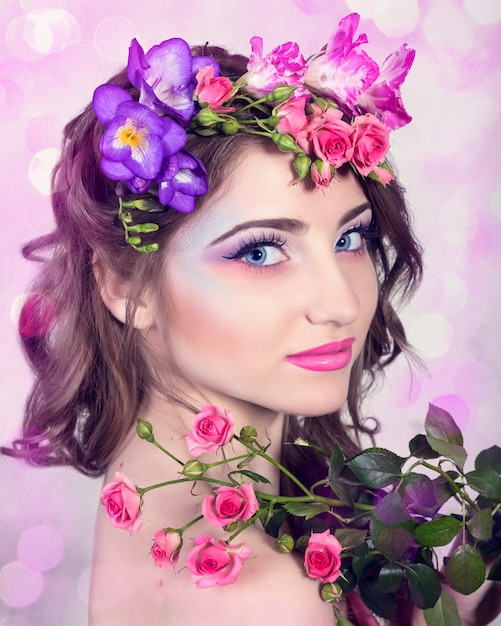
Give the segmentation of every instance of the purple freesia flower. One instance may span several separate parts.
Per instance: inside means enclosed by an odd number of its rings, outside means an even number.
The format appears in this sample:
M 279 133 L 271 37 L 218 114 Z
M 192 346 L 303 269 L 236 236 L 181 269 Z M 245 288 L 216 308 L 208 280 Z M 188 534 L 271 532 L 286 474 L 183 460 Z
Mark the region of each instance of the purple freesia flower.
M 195 84 L 194 77 L 197 71 L 204 65 L 212 65 L 215 69 L 215 75 L 219 74 L 219 66 L 214 60 L 208 57 L 192 57 L 189 45 L 182 38 L 173 38 L 153 47 L 145 54 L 137 40 L 133 38 L 129 51 L 129 57 L 127 71 L 129 80 L 140 92 L 139 102 L 149 107 L 158 109 L 161 113 L 170 115 L 182 122 L 188 122 L 194 114 L 195 104 L 193 98 Z
M 353 114 L 357 112 L 355 106 L 360 95 L 372 85 L 379 75 L 379 68 L 376 62 L 359 47 L 368 41 L 366 34 L 361 34 L 355 42 L 353 39 L 361 17 L 357 13 L 352 13 L 341 20 L 336 30 L 331 36 L 325 49 L 308 61 L 308 68 L 305 78 L 305 85 L 318 92 L 334 99 L 340 104 L 345 104 Z
M 181 212 L 191 212 L 195 207 L 196 196 L 204 195 L 208 189 L 206 170 L 202 163 L 193 155 L 187 151 L 182 150 L 165 159 L 161 170 L 156 179 L 158 186 L 158 196 L 161 203 Z
M 306 69 L 306 61 L 300 52 L 298 44 L 293 42 L 288 42 L 276 47 L 268 54 L 263 57 L 263 41 L 261 37 L 254 36 L 250 41 L 252 50 L 247 67 L 248 71 L 241 79 L 246 91 L 259 98 L 273 91 L 277 85 L 303 86 Z
M 104 174 L 112 180 L 131 181 L 132 190 L 144 191 L 159 172 L 164 158 L 170 156 L 184 147 L 186 140 L 186 132 L 177 122 L 167 117 L 160 117 L 153 111 L 147 107 L 134 101 L 129 93 L 116 85 L 105 84 L 98 87 L 94 93 L 93 107 L 97 117 L 107 128 L 100 141 L 100 149 L 102 153 L 101 167 Z M 132 183 L 135 180 L 142 180 L 141 184 Z
M 371 112 L 392 129 L 397 129 L 409 123 L 412 119 L 405 110 L 400 93 L 400 87 L 413 63 L 416 50 L 409 48 L 404 43 L 400 48 L 387 57 L 382 66 L 379 78 L 358 98 L 358 106 L 365 112 Z

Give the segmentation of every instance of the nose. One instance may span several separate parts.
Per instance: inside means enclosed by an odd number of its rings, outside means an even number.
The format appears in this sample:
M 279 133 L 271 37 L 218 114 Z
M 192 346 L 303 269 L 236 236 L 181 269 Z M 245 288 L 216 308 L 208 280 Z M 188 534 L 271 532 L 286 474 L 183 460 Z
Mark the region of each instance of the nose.
M 306 306 L 306 316 L 309 322 L 316 325 L 325 324 L 332 324 L 339 327 L 351 324 L 357 319 L 360 311 L 360 295 L 356 290 L 352 275 L 348 272 L 343 263 L 334 254 L 318 263 L 311 270 L 307 291 Z

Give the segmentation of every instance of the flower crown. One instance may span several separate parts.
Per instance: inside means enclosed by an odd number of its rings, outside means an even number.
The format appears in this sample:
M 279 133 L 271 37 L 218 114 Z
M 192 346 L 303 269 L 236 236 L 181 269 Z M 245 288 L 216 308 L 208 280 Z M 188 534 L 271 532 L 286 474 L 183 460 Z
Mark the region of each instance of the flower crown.
M 189 136 L 233 135 L 240 132 L 268 137 L 283 151 L 295 153 L 294 164 L 298 181 L 310 176 L 317 189 L 328 186 L 337 169 L 348 162 L 359 174 L 386 184 L 394 178 L 385 160 L 389 147 L 389 133 L 411 121 L 402 103 L 400 88 L 414 60 L 415 52 L 404 44 L 387 58 L 381 67 L 360 47 L 369 41 L 364 33 L 353 39 L 361 17 L 354 12 L 342 19 L 326 46 L 306 61 L 295 42 L 286 42 L 263 56 L 263 38 L 253 36 L 247 72 L 236 79 L 220 76 L 219 64 L 209 56 L 192 56 L 189 45 L 181 38 L 168 39 L 145 53 L 135 38 L 131 43 L 127 69 L 128 80 L 140 91 L 138 103 L 126 89 L 110 84 L 103 84 L 94 91 L 93 106 L 97 118 L 107 127 L 100 142 L 102 172 L 110 179 L 117 181 L 119 216 L 125 228 L 126 241 L 139 251 L 150 252 L 158 249 L 158 243 L 142 244 L 141 234 L 155 232 L 159 227 L 154 223 L 134 223 L 133 210 L 156 212 L 171 208 L 181 212 L 192 212 L 197 198 L 208 191 L 206 170 L 202 162 L 185 148 Z M 138 196 L 130 201 L 123 198 L 130 194 Z M 246 111 L 246 120 L 239 115 Z

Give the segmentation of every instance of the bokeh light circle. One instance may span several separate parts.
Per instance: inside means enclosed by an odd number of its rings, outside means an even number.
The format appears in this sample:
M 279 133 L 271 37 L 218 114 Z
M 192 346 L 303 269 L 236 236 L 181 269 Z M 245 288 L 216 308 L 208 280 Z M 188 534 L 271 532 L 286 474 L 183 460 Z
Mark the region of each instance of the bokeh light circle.
M 448 51 L 453 51 L 460 57 L 466 56 L 473 43 L 473 30 L 469 20 L 462 10 L 451 5 L 440 4 L 431 8 L 424 21 L 423 30 L 427 41 L 431 47 L 440 51 L 444 49 Z
M 463 0 L 463 4 L 464 8 L 473 19 L 480 24 L 490 24 L 501 21 L 501 2 L 498 0 Z
M 29 605 L 37 601 L 43 589 L 44 584 L 43 575 L 26 567 L 21 561 L 13 561 L 0 568 L 0 598 L 7 606 L 14 607 L 20 607 Z
M 115 63 L 120 66 L 125 64 L 126 60 L 126 53 L 131 41 L 137 35 L 137 29 L 131 21 L 125 18 L 119 17 L 114 17 L 102 21 L 97 25 L 94 38 L 94 44 L 96 49 L 103 59 L 110 63 Z
M 79 40 L 80 34 L 80 28 L 76 20 L 69 12 L 59 9 L 48 9 L 30 13 L 26 16 L 26 20 L 24 30 L 24 37 L 29 46 L 38 52 L 43 55 L 59 51 L 65 48 L 70 42 Z
M 450 414 L 460 429 L 463 430 L 467 426 L 470 416 L 470 410 L 468 406 L 459 395 L 449 394 L 451 395 L 444 395 L 436 397 L 431 401 L 431 404 L 438 406 Z
M 37 190 L 44 195 L 49 195 L 51 186 L 51 173 L 56 163 L 60 153 L 59 149 L 51 148 L 49 149 L 41 150 L 34 155 L 29 168 L 28 176 L 30 181 Z
M 377 3 L 373 18 L 377 26 L 382 33 L 389 37 L 402 37 L 414 31 L 418 24 L 420 15 L 419 6 L 417 0 L 407 0 L 403 3 L 402 0 L 386 0 Z
M 42 572 L 47 571 L 57 566 L 60 562 L 64 553 L 64 541 L 58 532 L 53 527 L 41 525 L 26 529 L 22 534 L 18 543 L 17 556 L 26 566 L 33 570 Z
M 440 356 L 446 353 L 450 346 L 452 339 L 452 329 L 450 324 L 444 316 L 438 313 L 427 313 L 407 321 L 407 334 L 410 342 L 422 357 L 432 359 Z

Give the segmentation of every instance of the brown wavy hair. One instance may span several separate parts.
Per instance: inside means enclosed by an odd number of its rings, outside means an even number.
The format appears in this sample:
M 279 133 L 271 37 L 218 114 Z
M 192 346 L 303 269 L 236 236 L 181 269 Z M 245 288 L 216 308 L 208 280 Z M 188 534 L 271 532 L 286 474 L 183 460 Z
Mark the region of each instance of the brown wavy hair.
M 56 225 L 53 232 L 28 243 L 22 248 L 25 258 L 40 262 L 41 267 L 20 317 L 20 336 L 25 353 L 34 371 L 35 381 L 26 405 L 22 436 L 1 452 L 24 459 L 34 465 L 69 465 L 88 475 L 95 476 L 103 473 L 134 423 L 142 402 L 152 388 L 158 385 L 144 346 L 131 321 L 135 305 L 144 289 L 159 287 L 165 257 L 162 253 L 140 254 L 125 243 L 123 228 L 117 217 L 117 200 L 114 183 L 101 174 L 99 143 L 103 129 L 90 105 L 65 127 L 61 155 L 52 178 L 52 202 Z M 379 278 L 379 300 L 363 352 L 353 368 L 347 404 L 352 423 L 349 427 L 344 425 L 339 412 L 302 420 L 295 416 L 286 416 L 283 441 L 290 441 L 300 435 L 324 448 L 336 440 L 348 456 L 359 451 L 361 433 L 375 434 L 378 422 L 363 421 L 360 404 L 378 372 L 409 348 L 396 308 L 413 293 L 421 278 L 421 249 L 415 238 L 401 188 L 395 180 L 386 186 L 359 176 L 360 184 L 373 209 L 380 235 L 370 248 Z M 191 137 L 187 147 L 202 160 L 208 171 L 209 193 L 199 202 L 198 211 L 210 196 L 222 190 L 224 181 L 249 149 L 263 139 L 241 134 L 229 136 Z M 108 311 L 101 298 L 93 267 L 97 257 L 100 264 L 132 285 L 126 323 L 122 324 Z M 220 47 L 193 48 L 193 54 L 211 54 L 220 63 L 222 76 L 242 75 L 246 71 L 247 57 L 230 54 Z M 162 250 L 166 250 L 170 238 L 191 216 L 168 210 L 155 217 L 161 229 L 154 235 Z M 302 447 L 283 446 L 283 462 L 296 468 L 304 464 Z M 108 81 L 127 89 L 136 100 L 139 92 L 129 83 L 124 70 Z

